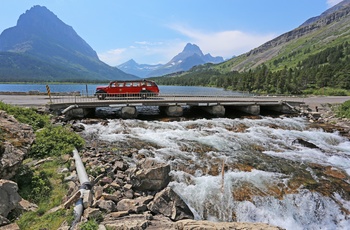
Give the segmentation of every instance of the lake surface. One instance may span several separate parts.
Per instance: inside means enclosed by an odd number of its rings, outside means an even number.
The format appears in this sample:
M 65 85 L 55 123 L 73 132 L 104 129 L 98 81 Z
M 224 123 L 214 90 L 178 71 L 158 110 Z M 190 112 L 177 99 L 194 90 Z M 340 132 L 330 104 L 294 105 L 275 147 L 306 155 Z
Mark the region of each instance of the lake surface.
M 231 91 L 224 90 L 224 89 L 208 87 L 184 86 L 164 86 L 160 85 L 159 88 L 162 95 L 166 94 L 195 95 L 242 95 L 242 93 Z M 88 94 L 94 94 L 97 86 L 104 85 L 102 84 L 49 84 L 50 90 L 52 92 L 79 92 L 85 95 L 88 90 Z M 26 92 L 33 91 L 46 92 L 46 84 L 0 84 L 0 92 Z

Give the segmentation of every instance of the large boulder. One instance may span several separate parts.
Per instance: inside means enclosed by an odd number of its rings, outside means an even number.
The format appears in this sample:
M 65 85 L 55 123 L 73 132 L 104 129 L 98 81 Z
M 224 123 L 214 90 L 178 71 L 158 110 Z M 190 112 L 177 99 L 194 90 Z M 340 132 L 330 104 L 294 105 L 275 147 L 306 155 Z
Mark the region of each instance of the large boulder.
M 249 223 L 227 222 L 216 222 L 204 221 L 186 220 L 182 220 L 177 222 L 176 223 L 176 228 L 174 229 L 180 230 L 201 229 L 211 230 L 224 229 L 249 230 L 283 230 L 282 228 L 264 223 Z
M 134 189 L 141 191 L 159 191 L 166 187 L 169 183 L 171 179 L 169 175 L 170 171 L 170 165 L 164 164 L 166 163 L 161 163 L 153 159 L 145 159 L 140 161 L 135 172 L 131 177 L 131 182 Z
M 18 187 L 16 183 L 8 180 L 0 180 L 0 221 L 1 219 L 0 226 L 2 226 L 8 224 L 9 224 L 9 222 L 6 218 L 11 211 L 15 209 L 21 200 L 22 199 L 19 195 L 17 191 L 18 191 Z
M 0 111 L 0 179 L 11 179 L 15 175 L 30 147 L 34 140 L 35 136 L 31 126 L 24 124 L 19 123 L 13 116 L 9 115 L 5 111 Z
M 120 211 L 127 211 L 130 213 L 142 213 L 146 211 L 147 209 L 147 205 L 153 198 L 153 196 L 148 196 L 144 197 L 139 197 L 135 199 L 123 199 L 117 203 L 117 210 Z
M 184 219 L 193 219 L 194 217 L 193 213 L 192 212 L 187 205 L 181 198 L 181 197 L 174 192 L 170 187 L 168 187 L 163 190 L 155 195 L 154 200 L 148 205 L 148 209 L 152 212 L 157 214 L 161 214 L 165 216 L 170 218 L 171 220 L 176 221 Z

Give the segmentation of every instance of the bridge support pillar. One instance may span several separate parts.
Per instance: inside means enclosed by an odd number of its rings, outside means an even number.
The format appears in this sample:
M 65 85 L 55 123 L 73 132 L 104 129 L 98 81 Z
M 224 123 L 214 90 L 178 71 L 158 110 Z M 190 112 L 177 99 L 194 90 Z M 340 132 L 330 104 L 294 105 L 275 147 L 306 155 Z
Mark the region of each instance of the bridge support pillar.
M 178 117 L 183 115 L 183 109 L 182 107 L 178 105 L 173 105 L 175 106 L 164 106 L 160 107 L 160 110 L 166 114 L 168 116 Z
M 280 113 L 287 114 L 291 114 L 296 113 L 296 110 L 292 107 L 285 104 L 280 104 L 282 105 L 272 106 L 267 106 L 266 108 L 269 110 L 275 111 Z
M 259 115 L 260 113 L 260 106 L 258 105 L 248 105 L 246 106 L 238 106 L 237 109 L 246 113 L 254 115 Z
M 129 119 L 136 118 L 138 114 L 137 110 L 135 106 L 126 106 L 121 108 L 121 114 L 120 114 L 122 118 Z
M 221 117 L 225 115 L 225 107 L 221 105 L 215 105 L 213 106 L 203 107 L 202 109 L 209 113 L 209 114 Z
M 69 117 L 76 118 L 83 118 L 87 116 L 95 113 L 95 109 L 93 108 L 74 108 L 69 110 L 64 113 L 65 114 Z

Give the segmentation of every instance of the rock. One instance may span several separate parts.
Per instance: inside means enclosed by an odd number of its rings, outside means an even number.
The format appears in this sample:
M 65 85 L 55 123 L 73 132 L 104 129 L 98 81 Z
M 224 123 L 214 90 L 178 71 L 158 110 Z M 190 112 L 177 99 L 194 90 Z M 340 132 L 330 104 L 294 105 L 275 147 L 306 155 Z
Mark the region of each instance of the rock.
M 76 124 L 72 125 L 72 127 L 73 131 L 77 132 L 81 132 L 85 130 L 85 126 L 82 124 Z
M 185 219 L 193 219 L 194 217 L 193 213 L 191 211 L 185 202 L 169 187 L 168 187 L 163 190 L 155 195 L 154 200 L 148 205 L 148 209 L 154 213 L 158 214 L 162 214 L 165 216 L 169 217 L 171 220 L 175 221 Z
M 10 224 L 10 221 L 6 218 L 0 215 L 0 229 L 3 228 L 1 226 L 4 226 Z
M 263 223 L 249 223 L 227 222 L 215 222 L 205 221 L 185 220 L 181 220 L 177 222 L 176 223 L 176 228 L 174 229 L 181 230 L 201 229 L 210 230 L 225 229 L 246 230 L 282 230 L 282 228 L 273 226 Z
M 103 199 L 107 200 L 111 200 L 117 203 L 118 202 L 120 201 L 122 196 L 118 193 L 116 192 L 112 194 L 104 193 L 102 195 Z
M 102 224 L 109 229 L 119 229 L 132 230 L 130 229 L 136 230 L 147 229 L 151 222 L 150 222 L 148 214 L 144 215 L 145 214 L 133 214 L 135 215 L 130 215 L 126 216 L 113 220 L 107 220 L 102 222 L 101 224 Z
M 123 161 L 116 161 L 114 164 L 115 169 L 119 170 L 124 171 L 128 168 L 128 165 Z
M 118 211 L 116 212 L 112 212 L 104 216 L 104 220 L 107 221 L 111 221 L 119 218 L 125 216 L 129 215 L 129 212 L 127 211 Z
M 292 144 L 298 143 L 306 147 L 315 149 L 319 149 L 319 147 L 314 144 L 304 140 L 300 138 L 298 138 L 292 142 L 294 143 Z
M 82 195 L 83 201 L 83 207 L 86 208 L 91 207 L 91 206 L 93 202 L 93 194 L 91 190 L 84 190 L 84 191 Z
M 22 199 L 19 195 L 17 191 L 18 191 L 18 187 L 16 183 L 8 180 L 2 180 L 1 178 L 0 183 L 0 221 L 1 219 L 0 226 L 4 225 L 9 223 L 7 219 L 6 219 L 8 214 L 17 207 L 19 203 Z
M 145 197 L 139 197 L 135 199 L 123 199 L 117 203 L 117 210 L 120 211 L 127 211 L 131 213 L 141 213 L 147 210 L 147 205 L 153 198 L 153 196 L 149 196 Z
M 96 219 L 100 217 L 101 215 L 102 217 L 102 213 L 99 209 L 95 208 L 90 208 L 90 207 L 84 210 L 84 218 L 87 219 Z
M 131 176 L 131 182 L 133 186 L 136 190 L 143 191 L 159 191 L 166 187 L 170 181 L 170 175 L 169 177 L 170 169 L 170 165 L 163 163 L 158 162 L 153 159 L 143 159 L 138 165 L 135 174 Z
M 0 229 L 3 230 L 20 230 L 19 226 L 15 223 L 11 223 L 13 224 L 9 224 L 1 227 Z M 0 219 L 0 227 L 1 225 L 1 217 Z
M 24 211 L 36 211 L 38 208 L 39 207 L 35 204 L 28 201 L 24 199 L 20 199 L 22 200 L 18 203 L 17 208 L 18 209 Z
M 33 142 L 35 137 L 34 133 L 32 129 L 29 125 L 19 123 L 13 116 L 9 115 L 5 111 L 0 111 L 0 125 L 1 135 L 4 140 L 0 142 L 0 178 L 5 179 L 11 179 L 16 173 L 19 167 L 20 167 L 25 156 L 28 152 L 30 147 Z
M 116 206 L 114 202 L 110 200 L 99 200 L 98 202 L 98 206 L 101 210 L 106 212 L 107 213 L 113 212 L 116 211 Z

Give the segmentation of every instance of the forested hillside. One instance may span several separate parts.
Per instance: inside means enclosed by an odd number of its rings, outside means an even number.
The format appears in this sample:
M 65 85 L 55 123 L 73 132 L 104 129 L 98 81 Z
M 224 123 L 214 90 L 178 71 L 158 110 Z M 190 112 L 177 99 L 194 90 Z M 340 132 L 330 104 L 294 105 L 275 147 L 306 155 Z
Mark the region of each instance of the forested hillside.
M 246 53 L 222 63 L 215 65 L 207 64 L 195 67 L 185 73 L 181 73 L 176 76 L 158 78 L 154 79 L 160 84 L 191 85 L 213 86 L 218 87 L 241 91 L 248 91 L 258 93 L 281 94 L 294 94 L 307 93 L 341 95 L 347 94 L 350 89 L 349 51 L 350 33 L 349 27 L 350 19 L 350 0 L 345 0 L 326 11 L 319 16 L 310 19 L 297 28 L 279 36 Z
M 332 94 L 342 95 L 346 94 L 346 90 L 350 90 L 350 45 L 348 41 L 341 44 L 328 48 L 316 54 L 310 55 L 304 60 L 298 63 L 296 67 L 290 68 L 286 65 L 282 70 L 272 71 L 270 66 L 263 64 L 257 68 L 244 72 L 233 71 L 226 73 L 221 73 L 218 69 L 212 68 L 212 65 L 208 65 L 194 68 L 190 71 L 179 76 L 173 77 L 166 77 L 154 78 L 158 84 L 183 85 L 190 85 L 211 86 L 240 91 L 246 91 L 258 93 L 281 94 L 299 94 L 306 90 L 309 92 L 319 89 L 325 90 L 324 87 L 333 88 Z M 291 58 L 297 53 L 292 53 L 288 56 Z

